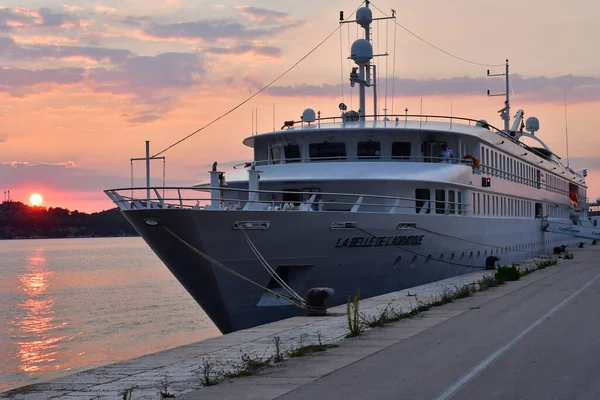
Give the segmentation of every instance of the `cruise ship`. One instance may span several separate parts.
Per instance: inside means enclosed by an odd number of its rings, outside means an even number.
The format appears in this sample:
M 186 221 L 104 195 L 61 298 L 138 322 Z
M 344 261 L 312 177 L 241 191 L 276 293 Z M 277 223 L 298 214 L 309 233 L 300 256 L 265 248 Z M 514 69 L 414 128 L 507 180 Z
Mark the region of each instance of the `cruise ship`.
M 509 67 L 506 61 L 506 99 L 501 114 L 502 130 L 483 120 L 451 116 L 378 114 L 376 103 L 368 114 L 366 90 L 377 89 L 370 30 L 374 17 L 367 1 L 351 21 L 364 29 L 364 37 L 353 42 L 350 57 L 356 65 L 350 75 L 350 86 L 358 86 L 361 107 L 355 111 L 340 103 L 340 115 L 325 118 L 311 109 L 304 110 L 299 121 L 284 121 L 281 130 L 253 135 L 242 141 L 254 151 L 253 160 L 224 173 L 215 161 L 205 183 L 190 187 L 152 187 L 113 189 L 105 191 L 162 261 L 223 333 L 239 330 L 317 310 L 309 298 L 311 293 L 325 298 L 325 307 L 343 303 L 359 289 L 362 299 L 498 265 L 522 261 L 562 246 L 571 246 L 593 239 L 593 234 L 578 237 L 573 228 L 587 223 L 586 172 L 570 169 L 539 137 L 540 122 L 521 111 L 512 112 L 509 94 Z M 525 145 L 524 137 L 537 145 Z

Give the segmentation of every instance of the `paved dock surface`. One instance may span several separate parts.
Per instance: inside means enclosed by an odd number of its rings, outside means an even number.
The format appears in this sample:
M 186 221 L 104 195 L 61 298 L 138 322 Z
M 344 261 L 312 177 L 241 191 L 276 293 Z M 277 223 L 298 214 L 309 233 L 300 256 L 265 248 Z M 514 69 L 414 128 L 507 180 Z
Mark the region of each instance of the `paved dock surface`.
M 404 320 L 383 328 L 376 328 L 355 338 L 342 341 L 339 347 L 320 353 L 284 362 L 282 366 L 269 368 L 252 377 L 240 378 L 178 397 L 187 399 L 370 399 L 600 399 L 600 245 L 575 252 L 575 258 L 529 275 L 519 280 L 426 312 L 421 319 Z

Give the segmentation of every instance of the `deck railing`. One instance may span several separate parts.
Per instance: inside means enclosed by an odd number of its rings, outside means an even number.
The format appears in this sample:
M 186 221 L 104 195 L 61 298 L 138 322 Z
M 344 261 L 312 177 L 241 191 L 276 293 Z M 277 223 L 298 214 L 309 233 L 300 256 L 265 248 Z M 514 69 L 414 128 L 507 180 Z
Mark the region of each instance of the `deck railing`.
M 320 157 L 294 158 L 282 160 L 275 160 L 271 159 L 265 160 L 259 160 L 252 162 L 247 162 L 239 163 L 233 166 L 234 169 L 245 168 L 251 167 L 252 163 L 256 166 L 270 165 L 289 164 L 303 162 L 320 162 L 327 161 L 346 162 L 367 161 L 371 160 L 381 162 L 419 162 L 436 163 L 461 164 L 471 166 L 473 163 L 471 159 L 452 158 L 444 157 L 420 156 L 375 156 L 328 156 Z
M 238 210 L 255 211 L 290 211 L 313 212 L 335 211 L 392 213 L 403 214 L 428 213 L 465 215 L 470 208 L 470 204 L 456 201 L 438 201 L 430 199 L 349 193 L 335 193 L 315 191 L 285 191 L 240 189 L 224 187 L 163 187 L 139 188 L 106 189 L 107 196 L 122 210 L 153 209 L 186 209 L 232 211 Z
M 504 135 L 503 131 L 488 123 L 483 123 L 482 121 L 469 118 L 450 116 L 422 114 L 400 114 L 380 115 L 367 115 L 363 117 L 338 116 L 318 118 L 313 122 L 309 123 L 302 120 L 298 121 L 286 121 L 284 125 L 281 129 L 306 128 L 321 128 L 322 123 L 330 123 L 334 126 L 340 125 L 345 126 L 351 126 L 375 122 L 379 122 L 383 123 L 383 127 L 408 127 L 408 122 L 419 122 L 419 128 L 424 128 L 427 123 L 432 122 L 447 122 L 451 130 L 455 122 L 464 123 L 469 126 L 474 126 L 478 124 L 484 128 Z

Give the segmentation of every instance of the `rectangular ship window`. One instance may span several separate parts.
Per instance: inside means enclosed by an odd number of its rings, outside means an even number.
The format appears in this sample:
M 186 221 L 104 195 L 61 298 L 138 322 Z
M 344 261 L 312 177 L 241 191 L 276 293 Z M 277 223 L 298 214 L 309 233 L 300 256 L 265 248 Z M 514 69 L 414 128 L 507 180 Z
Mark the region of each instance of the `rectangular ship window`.
M 455 202 L 455 191 L 451 190 L 449 191 L 448 192 L 448 196 L 449 210 L 449 214 L 455 214 L 456 205 Z
M 284 148 L 285 157 L 286 163 L 296 162 L 300 162 L 301 160 L 300 148 L 299 145 L 287 144 Z
M 424 207 L 426 206 L 425 214 L 426 213 L 430 213 L 430 208 L 429 204 L 430 200 L 430 190 L 428 189 L 416 189 L 415 192 L 415 199 L 416 199 L 415 203 L 416 207 L 415 209 L 417 214 L 419 214 Z
M 411 153 L 411 143 L 409 142 L 393 142 L 392 145 L 392 158 L 395 159 L 406 159 L 410 157 Z
M 312 161 L 335 160 L 344 159 L 346 158 L 346 144 L 343 142 L 325 142 L 323 143 L 313 143 L 309 144 L 309 150 L 311 162 Z
M 278 146 L 274 146 L 270 148 L 271 152 L 271 159 L 273 164 L 279 164 L 281 161 L 281 148 Z
M 445 212 L 445 200 L 446 202 L 445 190 L 441 189 L 436 189 L 435 193 L 436 199 L 436 204 L 435 202 L 436 208 L 436 213 L 439 214 L 444 214 Z
M 359 159 L 378 159 L 380 156 L 380 141 L 374 141 L 369 140 L 369 141 L 358 141 L 357 154 Z

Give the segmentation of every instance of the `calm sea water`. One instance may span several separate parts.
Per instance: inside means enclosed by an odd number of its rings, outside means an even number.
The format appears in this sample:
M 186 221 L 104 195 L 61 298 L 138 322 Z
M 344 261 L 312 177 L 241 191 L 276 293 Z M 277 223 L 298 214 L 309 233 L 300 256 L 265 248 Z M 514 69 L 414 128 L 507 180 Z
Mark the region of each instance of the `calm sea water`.
M 86 369 L 135 357 L 219 335 L 217 329 L 199 307 L 140 238 L 108 238 L 100 239 L 14 240 L 0 241 L 0 354 L 0 392 L 28 384 L 46 380 Z

